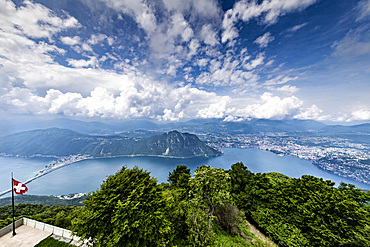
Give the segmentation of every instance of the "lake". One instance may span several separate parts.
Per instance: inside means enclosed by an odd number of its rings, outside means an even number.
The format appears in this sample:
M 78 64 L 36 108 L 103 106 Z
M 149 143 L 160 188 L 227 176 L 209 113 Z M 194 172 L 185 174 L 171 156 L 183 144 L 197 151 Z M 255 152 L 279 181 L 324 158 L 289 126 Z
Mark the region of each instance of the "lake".
M 169 172 L 173 170 L 178 164 L 184 164 L 191 168 L 192 173 L 199 166 L 203 164 L 218 168 L 229 169 L 231 165 L 237 162 L 243 162 L 253 173 L 262 172 L 278 172 L 291 177 L 300 177 L 305 174 L 311 175 L 334 181 L 337 185 L 342 181 L 353 184 L 360 188 L 366 189 L 370 189 L 370 185 L 361 183 L 326 172 L 313 165 L 311 161 L 301 159 L 296 157 L 288 156 L 279 156 L 271 152 L 252 148 L 243 149 L 239 148 L 225 148 L 223 156 L 208 158 L 177 159 L 153 157 L 131 157 L 105 158 L 81 161 L 57 170 L 33 181 L 27 185 L 29 189 L 28 194 L 47 195 L 62 195 L 82 192 L 86 193 L 97 189 L 102 182 L 107 176 L 115 173 L 125 164 L 129 169 L 136 165 L 143 169 L 151 172 L 151 175 L 157 178 L 159 182 L 166 182 Z M 53 161 L 51 158 L 36 158 L 28 159 L 20 158 L 0 157 L 0 192 L 8 189 L 10 185 L 10 172 L 14 171 L 14 178 L 18 180 L 23 181 L 31 177 L 46 165 Z M 3 196 L 9 196 L 9 193 Z

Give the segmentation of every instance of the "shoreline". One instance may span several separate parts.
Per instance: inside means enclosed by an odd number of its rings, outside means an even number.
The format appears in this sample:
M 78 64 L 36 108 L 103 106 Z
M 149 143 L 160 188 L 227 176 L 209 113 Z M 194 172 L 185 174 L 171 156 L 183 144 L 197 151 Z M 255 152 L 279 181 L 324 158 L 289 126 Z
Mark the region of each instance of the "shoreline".
M 65 157 L 59 157 L 59 159 L 51 164 L 50 164 L 45 168 L 38 171 L 36 175 L 21 183 L 27 184 L 41 177 L 61 168 L 81 161 L 92 159 L 104 159 L 109 158 L 132 157 L 156 157 L 160 158 L 181 159 L 199 158 L 203 157 L 205 158 L 218 157 L 224 154 L 223 153 L 217 156 L 203 156 L 179 157 L 175 156 L 155 155 L 145 155 L 141 154 L 135 155 L 127 155 L 107 156 L 97 157 L 82 155 L 73 155 Z M 58 158 L 57 156 L 49 155 L 34 155 L 27 157 L 12 155 L 6 155 L 2 154 L 1 157 L 13 157 L 24 158 L 45 157 Z M 0 192 L 0 198 L 6 194 L 11 192 L 11 188 Z
M 208 157 L 204 156 L 181 157 L 160 155 L 145 155 L 141 154 L 131 155 L 102 156 L 92 157 L 94 156 L 80 155 L 73 155 L 65 157 L 59 157 L 60 160 L 54 161 L 45 168 L 38 171 L 36 175 L 23 182 L 25 185 L 43 176 L 61 168 L 68 165 L 82 161 L 86 160 L 99 159 L 120 158 L 151 157 L 177 159 L 205 158 L 208 159 L 222 156 L 224 153 L 221 155 Z M 366 183 L 365 181 L 361 181 L 347 176 L 343 176 L 342 174 L 338 174 L 332 171 L 324 169 L 315 163 L 314 160 L 290 154 L 274 152 L 274 150 L 265 149 L 253 147 L 235 147 L 233 148 L 248 149 L 254 149 L 269 152 L 281 157 L 285 156 L 297 158 L 304 160 L 310 161 L 312 165 L 327 173 L 340 177 L 344 179 L 352 180 L 354 182 L 360 183 L 365 185 L 369 185 L 370 183 Z M 23 158 L 46 157 L 56 157 L 54 156 L 38 155 L 34 155 L 29 157 L 23 157 Z M 0 192 L 0 197 L 12 191 L 9 189 L 4 191 Z M 4 157 L 19 157 L 21 156 L 0 155 Z M 225 148 L 230 148 L 229 146 Z

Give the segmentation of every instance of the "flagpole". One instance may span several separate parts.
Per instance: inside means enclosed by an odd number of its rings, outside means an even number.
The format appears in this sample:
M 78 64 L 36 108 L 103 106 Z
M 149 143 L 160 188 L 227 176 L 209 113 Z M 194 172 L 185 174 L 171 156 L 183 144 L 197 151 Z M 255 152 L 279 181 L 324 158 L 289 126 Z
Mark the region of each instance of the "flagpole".
M 15 228 L 15 216 L 14 201 L 14 185 L 13 176 L 13 172 L 11 172 L 11 177 L 12 177 L 11 181 L 12 189 L 12 203 L 13 219 L 13 234 L 11 235 L 15 236 L 16 235 Z

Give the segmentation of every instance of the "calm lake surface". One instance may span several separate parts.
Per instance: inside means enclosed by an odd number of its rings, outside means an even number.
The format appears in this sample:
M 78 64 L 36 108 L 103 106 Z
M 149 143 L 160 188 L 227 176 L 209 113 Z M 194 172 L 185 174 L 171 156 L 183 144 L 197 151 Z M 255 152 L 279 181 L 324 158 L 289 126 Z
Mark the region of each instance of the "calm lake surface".
M 129 169 L 136 165 L 143 169 L 151 172 L 151 175 L 157 178 L 159 182 L 165 182 L 169 172 L 173 170 L 178 164 L 184 164 L 191 168 L 192 174 L 198 166 L 205 164 L 218 168 L 229 169 L 231 165 L 237 162 L 243 162 L 253 173 L 262 172 L 278 172 L 291 177 L 300 177 L 305 174 L 312 175 L 336 182 L 337 186 L 342 181 L 353 184 L 360 188 L 366 189 L 370 189 L 370 185 L 358 182 L 335 175 L 329 173 L 320 169 L 313 165 L 311 161 L 289 156 L 278 156 L 271 152 L 262 150 L 249 148 L 245 149 L 235 148 L 225 148 L 223 156 L 211 158 L 176 159 L 152 157 L 132 157 L 106 158 L 81 161 L 57 170 L 33 181 L 28 184 L 29 194 L 44 195 L 62 195 L 81 192 L 86 193 L 97 189 L 107 176 L 115 173 L 125 164 Z M 23 181 L 35 175 L 37 171 L 54 160 L 47 158 L 34 158 L 30 159 L 18 158 L 0 157 L 0 192 L 8 189 L 10 185 L 10 172 L 14 171 L 14 178 Z M 6 197 L 10 195 L 9 193 L 2 197 Z

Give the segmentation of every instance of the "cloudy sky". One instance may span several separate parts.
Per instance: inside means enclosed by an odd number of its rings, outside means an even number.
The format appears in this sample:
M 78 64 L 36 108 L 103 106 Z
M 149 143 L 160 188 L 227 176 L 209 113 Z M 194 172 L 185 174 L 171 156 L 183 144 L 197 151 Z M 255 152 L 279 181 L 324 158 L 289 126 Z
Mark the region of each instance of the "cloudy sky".
M 0 0 L 0 116 L 40 115 L 89 119 L 122 119 L 141 118 L 159 121 L 183 121 L 196 118 L 222 118 L 226 121 L 237 121 L 253 118 L 282 119 L 310 119 L 332 122 L 354 122 L 370 120 L 370 1 L 326 0 L 260 0 L 256 1 L 178 0 L 76 0 L 20 1 Z

